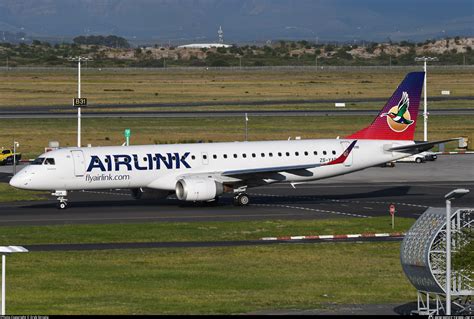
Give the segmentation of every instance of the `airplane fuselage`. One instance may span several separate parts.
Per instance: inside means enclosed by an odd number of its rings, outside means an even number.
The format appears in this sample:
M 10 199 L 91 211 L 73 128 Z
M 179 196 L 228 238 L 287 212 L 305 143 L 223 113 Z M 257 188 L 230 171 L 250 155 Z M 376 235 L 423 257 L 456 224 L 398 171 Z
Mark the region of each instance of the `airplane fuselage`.
M 243 142 L 151 145 L 135 146 L 115 146 L 60 149 L 43 154 L 38 158 L 54 158 L 54 164 L 30 165 L 21 170 L 15 177 L 14 185 L 19 188 L 41 190 L 69 190 L 127 188 L 147 188 L 174 191 L 178 179 L 189 174 L 206 174 L 219 181 L 219 173 L 231 170 L 241 170 L 265 167 L 279 167 L 291 165 L 324 164 L 338 158 L 353 140 L 341 139 Z M 348 158 L 341 164 L 325 166 L 296 171 L 267 174 L 261 178 L 261 184 L 280 182 L 302 182 L 326 178 L 349 173 L 405 157 L 407 154 L 384 150 L 394 146 L 412 144 L 413 141 L 358 140 Z

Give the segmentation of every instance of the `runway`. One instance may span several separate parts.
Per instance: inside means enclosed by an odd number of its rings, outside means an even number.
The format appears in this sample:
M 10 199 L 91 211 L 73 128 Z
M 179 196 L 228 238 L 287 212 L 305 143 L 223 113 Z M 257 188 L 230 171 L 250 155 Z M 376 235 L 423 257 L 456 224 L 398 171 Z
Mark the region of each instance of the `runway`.
M 380 110 L 337 110 L 333 109 L 321 110 L 269 110 L 258 111 L 251 109 L 235 111 L 231 110 L 227 111 L 133 111 L 116 111 L 112 112 L 96 111 L 89 111 L 85 108 L 80 115 L 84 118 L 141 118 L 145 117 L 160 118 L 195 118 L 242 117 L 246 112 L 250 116 L 264 116 L 285 117 L 292 116 L 296 117 L 307 116 L 376 116 Z M 36 119 L 45 118 L 49 119 L 54 118 L 76 118 L 77 114 L 75 110 L 70 108 L 55 112 L 36 110 L 38 111 L 6 111 L 0 110 L 0 119 Z M 430 115 L 474 115 L 474 109 L 464 108 L 456 109 L 436 109 L 430 110 Z
M 228 195 L 222 196 L 217 204 L 197 204 L 178 201 L 175 197 L 157 200 L 133 200 L 127 190 L 102 190 L 70 193 L 68 210 L 57 210 L 55 198 L 45 201 L 10 203 L 0 203 L 0 225 L 100 224 L 113 223 L 137 223 L 166 221 L 173 222 L 265 220 L 284 219 L 320 219 L 348 217 L 355 218 L 369 218 L 377 216 L 389 216 L 389 204 L 394 203 L 396 207 L 396 216 L 417 218 L 430 206 L 445 207 L 444 195 L 455 188 L 467 188 L 472 190 L 470 194 L 454 202 L 452 206 L 463 207 L 474 207 L 474 155 L 444 155 L 435 162 L 429 162 L 422 164 L 398 163 L 395 168 L 386 168 L 376 167 L 355 173 L 330 179 L 299 185 L 294 190 L 289 184 L 279 184 L 250 189 L 251 203 L 248 207 L 237 207 L 232 205 L 232 197 Z M 5 182 L 8 174 L 3 172 Z
M 122 104 L 90 104 L 89 107 L 96 109 L 125 108 L 123 109 L 146 108 L 164 108 L 187 107 L 191 108 L 196 107 L 221 106 L 257 106 L 280 105 L 318 104 L 323 103 L 333 104 L 337 102 L 356 103 L 385 102 L 388 97 L 378 97 L 376 98 L 347 98 L 325 99 L 286 99 L 282 100 L 276 99 L 269 100 L 217 101 L 187 102 L 165 102 Z M 29 105 L 25 106 L 4 106 L 0 108 L 1 111 L 22 111 L 33 112 L 37 111 L 48 112 L 55 112 L 71 108 L 71 105 L 48 106 Z M 430 101 L 443 101 L 466 100 L 474 100 L 474 96 L 436 96 L 430 97 Z
M 337 243 L 348 242 L 352 243 L 375 242 L 398 242 L 403 240 L 403 236 L 397 237 L 385 237 L 379 238 L 375 237 L 369 238 L 347 238 L 349 239 L 317 240 L 267 241 L 259 240 L 225 241 L 213 241 L 191 242 L 155 242 L 133 243 L 102 243 L 80 244 L 43 244 L 27 245 L 23 246 L 30 252 L 49 251 L 79 251 L 100 250 L 123 249 L 139 249 L 162 248 L 193 248 L 216 247 L 226 247 L 249 246 L 285 244 L 307 244 L 330 243 Z

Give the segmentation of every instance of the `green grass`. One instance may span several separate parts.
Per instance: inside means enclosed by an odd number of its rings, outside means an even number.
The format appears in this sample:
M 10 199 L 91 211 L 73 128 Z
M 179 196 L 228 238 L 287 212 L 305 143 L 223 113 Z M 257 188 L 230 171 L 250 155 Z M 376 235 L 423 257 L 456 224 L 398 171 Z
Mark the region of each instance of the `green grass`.
M 0 202 L 23 201 L 39 200 L 43 200 L 47 198 L 46 196 L 47 194 L 46 192 L 28 191 L 16 189 L 5 183 L 0 183 Z
M 371 243 L 355 244 L 340 243 L 334 244 L 261 246 L 201 249 L 166 249 L 38 253 L 16 254 L 8 259 L 7 304 L 7 313 L 50 314 L 223 314 L 242 313 L 261 310 L 322 308 L 326 303 L 348 304 L 409 302 L 415 300 L 415 291 L 403 274 L 399 260 L 399 243 Z
M 7 313 L 52 314 L 233 314 L 264 310 L 324 308 L 328 304 L 391 303 L 412 301 L 416 293 L 404 276 L 399 261 L 399 243 L 325 243 L 316 244 L 257 246 L 251 247 L 151 249 L 145 250 L 116 250 L 77 252 L 32 252 L 8 257 Z M 48 243 L 79 243 L 173 241 L 204 241 L 256 239 L 267 236 L 337 234 L 391 231 L 390 216 L 365 219 L 347 218 L 328 220 L 291 221 L 286 220 L 230 222 L 121 224 L 99 225 L 13 226 L 0 227 L 0 245 L 20 245 Z M 395 231 L 406 231 L 415 220 L 407 218 L 397 218 Z
M 387 217 L 361 218 L 341 218 L 337 219 L 292 221 L 284 220 L 258 221 L 224 222 L 199 222 L 185 223 L 181 222 L 175 223 L 170 222 L 156 223 L 119 224 L 31 226 L 0 226 L 0 245 L 18 245 L 56 243 L 92 243 L 170 241 L 206 241 L 229 240 L 243 240 L 260 239 L 261 237 L 282 236 L 342 234 L 378 232 L 406 232 L 415 220 L 408 218 L 396 218 L 396 229 L 391 230 L 391 218 L 387 213 Z

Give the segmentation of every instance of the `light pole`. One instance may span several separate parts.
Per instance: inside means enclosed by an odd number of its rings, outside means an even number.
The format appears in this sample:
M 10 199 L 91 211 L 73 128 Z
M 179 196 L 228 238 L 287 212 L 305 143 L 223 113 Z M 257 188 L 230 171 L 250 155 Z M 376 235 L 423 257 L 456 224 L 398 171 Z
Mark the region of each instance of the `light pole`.
M 248 141 L 248 115 L 249 114 L 245 113 L 245 141 Z
M 423 61 L 424 63 L 424 71 L 425 75 L 424 82 L 424 114 L 423 112 L 424 118 L 424 141 L 428 141 L 427 134 L 428 117 L 427 106 L 427 61 L 431 62 L 438 61 L 438 58 L 434 57 L 426 57 L 422 56 L 424 57 L 416 57 L 414 61 L 419 62 Z
M 16 151 L 17 147 L 19 147 L 19 143 L 15 141 L 13 143 L 13 175 L 17 174 L 16 173 L 16 156 L 17 158 Z
M 446 292 L 446 315 L 451 315 L 451 201 L 455 199 L 459 198 L 469 193 L 469 189 L 456 189 L 445 195 L 446 205 Z
M 91 58 L 78 56 L 78 57 L 69 58 L 68 61 L 78 62 L 78 93 L 77 98 L 81 100 L 81 61 L 87 61 L 85 62 L 92 60 Z M 77 108 L 78 112 L 77 118 L 78 122 L 77 135 L 77 147 L 81 147 L 81 109 L 80 104 Z
M 2 254 L 2 277 L 1 298 L 1 311 L 0 315 L 5 317 L 6 290 L 5 288 L 6 286 L 6 255 L 12 253 L 28 252 L 29 251 L 25 248 L 21 246 L 0 246 L 0 254 Z

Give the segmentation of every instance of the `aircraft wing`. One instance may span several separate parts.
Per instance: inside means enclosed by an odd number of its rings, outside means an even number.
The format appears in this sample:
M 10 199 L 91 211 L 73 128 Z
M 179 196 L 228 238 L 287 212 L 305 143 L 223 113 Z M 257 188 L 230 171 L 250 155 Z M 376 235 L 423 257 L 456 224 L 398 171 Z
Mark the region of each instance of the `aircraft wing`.
M 358 140 L 354 140 L 348 147 L 338 158 L 326 163 L 319 163 L 300 165 L 277 166 L 235 170 L 231 170 L 222 172 L 204 172 L 185 174 L 179 177 L 196 177 L 201 176 L 214 179 L 215 180 L 222 183 L 237 183 L 243 180 L 261 179 L 265 177 L 265 175 L 274 174 L 284 172 L 295 173 L 293 174 L 304 175 L 311 173 L 307 171 L 307 169 L 344 163 Z
M 434 146 L 438 144 L 459 140 L 461 138 L 455 138 L 451 139 L 443 140 L 431 142 L 422 142 L 413 144 L 394 147 L 393 147 L 387 150 L 391 151 L 404 152 L 414 154 L 429 150 L 430 149 Z

